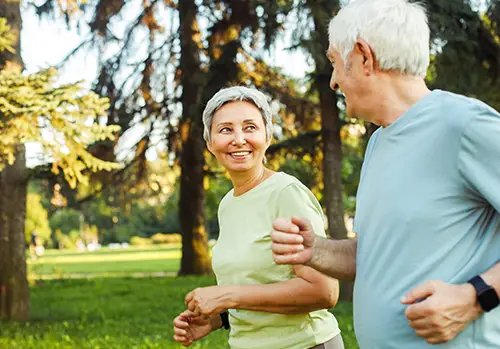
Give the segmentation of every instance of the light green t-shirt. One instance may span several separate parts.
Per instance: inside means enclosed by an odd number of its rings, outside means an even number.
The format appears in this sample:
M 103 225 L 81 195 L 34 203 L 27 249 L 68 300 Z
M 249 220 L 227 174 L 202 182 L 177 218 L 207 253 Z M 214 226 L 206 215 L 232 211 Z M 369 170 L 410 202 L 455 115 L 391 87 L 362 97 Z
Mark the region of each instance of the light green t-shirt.
M 227 285 L 268 284 L 285 281 L 295 277 L 293 267 L 289 265 L 278 265 L 273 262 L 270 236 L 273 221 L 278 217 L 287 218 L 294 216 L 307 217 L 312 223 L 315 232 L 321 236 L 325 236 L 322 208 L 312 193 L 296 178 L 281 172 L 275 174 L 245 194 L 235 197 L 232 189 L 221 201 L 218 214 L 220 233 L 217 243 L 213 249 L 212 265 L 219 285 Z M 229 309 L 231 327 L 229 342 L 231 349 L 306 349 L 325 342 L 339 334 L 338 324 L 334 316 L 326 310 L 321 310 L 298 315 L 287 315 L 245 310 Z

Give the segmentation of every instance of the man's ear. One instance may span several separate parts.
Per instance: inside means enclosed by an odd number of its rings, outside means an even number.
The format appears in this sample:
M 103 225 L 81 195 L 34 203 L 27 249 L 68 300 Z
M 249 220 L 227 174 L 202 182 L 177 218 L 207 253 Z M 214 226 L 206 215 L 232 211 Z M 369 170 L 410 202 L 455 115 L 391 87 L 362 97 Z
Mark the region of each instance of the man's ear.
M 363 40 L 358 38 L 356 41 L 354 49 L 358 55 L 362 58 L 363 69 L 365 74 L 369 75 L 375 72 L 376 68 L 376 58 L 374 53 L 372 49 L 367 42 Z

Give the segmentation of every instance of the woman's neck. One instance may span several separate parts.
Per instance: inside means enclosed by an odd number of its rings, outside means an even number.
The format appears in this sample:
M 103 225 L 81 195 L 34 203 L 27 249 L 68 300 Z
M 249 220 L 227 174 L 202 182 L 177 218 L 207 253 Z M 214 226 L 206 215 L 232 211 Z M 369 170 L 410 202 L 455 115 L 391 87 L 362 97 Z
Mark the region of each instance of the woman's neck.
M 234 196 L 239 196 L 249 191 L 270 177 L 274 172 L 274 171 L 268 169 L 262 165 L 255 169 L 243 172 L 236 172 L 230 173 L 231 180 L 234 188 Z

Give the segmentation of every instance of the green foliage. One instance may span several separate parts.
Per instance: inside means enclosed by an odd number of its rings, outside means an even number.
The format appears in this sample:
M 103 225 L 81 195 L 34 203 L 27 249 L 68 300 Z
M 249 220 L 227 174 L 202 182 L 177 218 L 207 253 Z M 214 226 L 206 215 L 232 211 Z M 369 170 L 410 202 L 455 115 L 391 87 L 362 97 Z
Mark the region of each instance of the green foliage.
M 206 187 L 205 196 L 205 216 L 207 224 L 207 229 L 210 235 L 214 238 L 218 233 L 218 224 L 217 215 L 219 204 L 222 199 L 233 187 L 231 182 L 227 176 L 221 174 L 210 177 L 205 177 L 205 183 Z
M 74 209 L 69 208 L 65 208 L 57 211 L 50 217 L 49 222 L 50 226 L 53 231 L 59 230 L 63 235 L 69 235 L 71 231 L 79 231 L 82 227 L 82 213 Z
M 150 238 L 145 238 L 137 236 L 132 236 L 130 239 L 130 244 L 133 246 L 146 246 L 151 245 L 153 244 L 153 240 Z
M 314 167 L 312 163 L 300 158 L 296 159 L 289 158 L 281 165 L 279 170 L 284 172 L 297 178 L 307 187 L 310 189 L 314 188 L 317 185 L 318 169 Z
M 98 227 L 94 225 L 92 225 L 84 224 L 83 228 L 79 233 L 78 237 L 82 239 L 83 242 L 87 244 L 90 243 L 98 241 L 99 234 L 98 233 Z
M 92 92 L 85 93 L 80 84 L 69 84 L 55 87 L 55 81 L 57 74 L 55 69 L 51 68 L 38 73 L 25 76 L 14 70 L 0 70 L 0 113 L 2 117 L 0 124 L 0 131 L 2 135 L 0 142 L 0 170 L 5 166 L 14 162 L 15 148 L 17 144 L 34 141 L 40 143 L 46 156 L 52 161 L 52 171 L 57 175 L 61 170 L 70 186 L 74 188 L 78 182 L 87 183 L 88 179 L 84 171 L 88 169 L 93 172 L 104 170 L 108 171 L 120 168 L 119 164 L 98 159 L 87 151 L 87 146 L 95 142 L 113 138 L 115 132 L 119 131 L 119 126 L 106 126 L 98 123 L 98 119 L 105 115 L 109 104 L 107 100 Z
M 131 233 L 127 227 L 124 228 L 124 236 L 123 237 L 119 234 L 121 225 L 124 221 L 125 218 L 118 221 L 119 225 L 117 227 L 113 221 L 114 217 L 120 217 L 120 209 L 113 201 L 113 196 L 104 195 L 100 195 L 85 205 L 83 210 L 86 223 L 90 225 L 96 225 L 99 229 L 99 237 L 101 243 L 118 242 L 128 241 L 131 235 Z
M 474 9 L 477 5 L 474 1 L 450 0 L 436 0 L 434 1 L 425 1 L 428 12 L 434 51 L 428 82 L 432 88 L 444 89 L 480 99 L 495 108 L 500 110 L 500 27 L 494 25 L 497 19 L 496 15 L 500 4 L 498 0 L 481 2 L 489 7 L 485 14 Z M 466 66 L 468 71 L 463 71 Z
M 172 321 L 175 316 L 184 310 L 184 298 L 187 293 L 195 288 L 216 284 L 213 277 L 181 278 L 121 278 L 74 280 L 55 280 L 31 287 L 32 303 L 32 323 L 2 323 L 0 327 L 0 347 L 12 349 L 134 349 L 179 349 L 183 347 L 172 340 L 173 332 Z M 340 303 L 332 311 L 337 317 L 347 349 L 358 349 L 353 330 L 352 303 Z M 228 331 L 218 330 L 189 347 L 196 349 L 222 349 L 227 348 Z
M 25 224 L 25 228 L 26 242 L 29 243 L 31 235 L 36 230 L 38 237 L 44 242 L 48 242 L 51 236 L 52 231 L 49 225 L 48 215 L 47 212 L 41 203 L 41 195 L 34 193 L 28 193 L 27 198 L 27 210 Z
M 12 53 L 16 52 L 15 51 L 12 45 L 14 44 L 15 38 L 14 34 L 13 34 L 6 18 L 4 18 L 0 17 L 0 52 L 6 50 Z
M 55 234 L 54 239 L 56 244 L 59 249 L 72 249 L 76 248 L 76 239 L 71 239 L 73 238 L 69 235 L 71 232 L 67 234 L 68 235 L 62 233 L 58 228 L 56 231 L 55 229 Z
M 153 242 L 153 244 L 180 244 L 182 241 L 182 236 L 179 234 L 167 234 L 157 233 L 150 238 Z

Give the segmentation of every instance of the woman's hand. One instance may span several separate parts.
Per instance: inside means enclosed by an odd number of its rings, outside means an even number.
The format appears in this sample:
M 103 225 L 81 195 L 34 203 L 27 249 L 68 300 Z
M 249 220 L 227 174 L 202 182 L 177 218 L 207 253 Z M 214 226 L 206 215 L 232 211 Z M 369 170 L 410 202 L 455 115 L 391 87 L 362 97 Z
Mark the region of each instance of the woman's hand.
M 229 288 L 222 286 L 208 286 L 210 287 L 197 288 L 186 295 L 185 299 L 186 307 L 190 311 L 196 316 L 210 317 L 217 316 L 222 312 L 229 308 L 231 308 L 233 304 L 231 297 L 231 292 L 229 292 Z
M 174 340 L 187 347 L 197 340 L 204 337 L 214 330 L 213 326 L 213 322 L 211 318 L 198 317 L 194 317 L 190 311 L 186 310 L 175 318 L 173 323 L 174 327 Z

